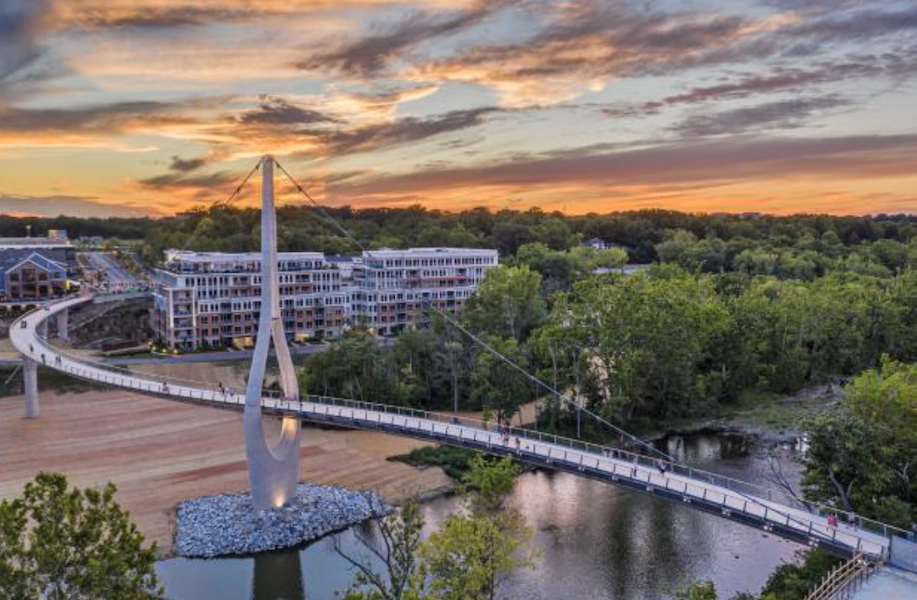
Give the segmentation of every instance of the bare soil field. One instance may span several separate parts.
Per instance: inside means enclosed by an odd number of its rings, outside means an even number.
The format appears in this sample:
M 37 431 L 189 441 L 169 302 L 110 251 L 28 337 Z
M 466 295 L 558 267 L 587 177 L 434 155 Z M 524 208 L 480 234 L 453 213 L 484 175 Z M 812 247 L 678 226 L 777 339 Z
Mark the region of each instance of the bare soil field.
M 242 430 L 242 413 L 151 398 L 122 391 L 110 391 L 63 394 L 43 390 L 41 397 L 42 416 L 32 421 L 22 418 L 24 402 L 22 395 L 0 399 L 0 497 L 13 497 L 41 470 L 67 473 L 71 483 L 80 486 L 98 486 L 110 481 L 118 486 L 117 498 L 149 539 L 156 541 L 163 555 L 171 553 L 173 530 L 172 510 L 177 502 L 203 495 L 246 490 L 248 486 Z M 394 504 L 411 496 L 449 486 L 450 480 L 439 468 L 418 469 L 386 458 L 407 452 L 426 443 L 369 432 L 307 428 L 303 436 L 300 480 L 377 491 Z

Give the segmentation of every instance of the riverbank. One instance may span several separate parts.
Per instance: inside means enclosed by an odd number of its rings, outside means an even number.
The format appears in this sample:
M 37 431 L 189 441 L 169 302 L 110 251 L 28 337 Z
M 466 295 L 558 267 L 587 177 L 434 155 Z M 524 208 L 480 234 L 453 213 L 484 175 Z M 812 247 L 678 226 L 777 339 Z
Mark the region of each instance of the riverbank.
M 25 484 L 41 470 L 64 472 L 72 484 L 84 487 L 102 485 L 110 480 L 118 486 L 117 501 L 127 509 L 147 539 L 158 543 L 160 556 L 171 556 L 174 532 L 174 508 L 179 502 L 207 495 L 244 491 L 248 488 L 241 413 L 162 400 L 119 391 L 94 391 L 82 393 L 60 393 L 41 391 L 42 415 L 33 421 L 21 418 L 25 399 L 20 395 L 0 399 L 0 498 L 19 496 Z M 370 432 L 307 428 L 302 440 L 300 480 L 321 485 L 335 485 L 353 490 L 368 489 L 378 492 L 387 503 L 398 504 L 410 497 L 434 493 L 454 485 L 439 468 L 420 469 L 386 459 L 426 445 L 422 442 Z
M 714 415 L 699 418 L 672 420 L 643 433 L 642 437 L 648 441 L 656 441 L 677 435 L 715 434 L 744 436 L 766 445 L 790 443 L 801 437 L 804 423 L 808 417 L 830 410 L 841 400 L 843 392 L 841 387 L 835 383 L 804 388 L 795 394 L 784 395 L 768 392 L 753 391 L 745 394 L 740 402 L 721 406 Z

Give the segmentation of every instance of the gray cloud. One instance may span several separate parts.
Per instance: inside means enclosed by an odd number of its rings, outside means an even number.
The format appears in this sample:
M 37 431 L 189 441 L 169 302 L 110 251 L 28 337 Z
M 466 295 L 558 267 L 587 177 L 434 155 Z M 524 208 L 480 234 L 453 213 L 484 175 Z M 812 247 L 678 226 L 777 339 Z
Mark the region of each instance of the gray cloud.
M 96 217 L 138 217 L 149 216 L 156 213 L 151 209 L 142 209 L 126 206 L 122 203 L 116 204 L 105 203 L 95 198 L 74 196 L 47 196 L 43 197 L 0 195 L 0 214 L 26 215 L 44 217 L 54 217 L 62 215 L 87 218 Z
M 661 103 L 668 104 L 690 104 L 712 100 L 739 99 L 759 94 L 810 86 L 816 84 L 836 81 L 847 78 L 875 74 L 875 63 L 862 63 L 831 64 L 822 69 L 812 70 L 778 68 L 774 73 L 766 75 L 756 75 L 717 85 L 694 88 L 685 93 L 666 97 Z
M 362 38 L 350 40 L 329 52 L 315 54 L 297 65 L 302 70 L 323 70 L 334 69 L 352 76 L 365 77 L 374 75 L 383 70 L 391 59 L 398 57 L 418 44 L 432 39 L 453 35 L 477 25 L 497 11 L 507 6 L 518 3 L 518 0 L 479 0 L 478 4 L 470 9 L 445 13 L 414 12 L 390 27 L 380 29 Z
M 861 136 L 826 138 L 797 138 L 737 136 L 723 140 L 670 143 L 644 148 L 598 153 L 591 147 L 528 159 L 464 168 L 422 171 L 400 176 L 383 177 L 329 187 L 330 198 L 345 202 L 355 198 L 383 195 L 421 195 L 443 189 L 482 186 L 542 186 L 592 183 L 610 186 L 684 184 L 705 185 L 771 176 L 791 177 L 797 175 L 837 178 L 863 178 L 912 175 L 917 156 L 917 134 L 893 136 Z
M 460 131 L 483 124 L 487 115 L 502 111 L 494 107 L 487 107 L 474 109 L 453 111 L 427 118 L 406 117 L 390 123 L 375 124 L 348 130 L 344 129 L 330 130 L 316 130 L 305 133 L 320 141 L 327 150 L 335 154 L 388 147 L 422 140 L 445 133 Z
M 206 160 L 203 158 L 189 159 L 183 159 L 178 156 L 172 156 L 172 160 L 169 169 L 174 172 L 186 173 L 197 170 L 206 164 Z
M 787 28 L 781 35 L 809 38 L 820 40 L 841 40 L 845 41 L 889 35 L 917 29 L 917 5 L 902 9 L 878 9 L 873 7 L 844 11 L 832 11 L 823 16 Z
M 87 29 L 107 29 L 124 28 L 147 29 L 164 29 L 210 25 L 217 23 L 251 20 L 264 12 L 254 8 L 223 6 L 202 6 L 190 2 L 186 5 L 166 6 L 141 5 L 131 10 L 109 10 L 87 6 L 75 12 L 73 19 L 67 26 Z
M 833 94 L 819 97 L 781 100 L 750 106 L 715 112 L 698 112 L 691 115 L 673 128 L 684 137 L 700 137 L 727 134 L 732 135 L 768 129 L 789 129 L 804 126 L 809 118 L 820 112 L 847 105 L 851 103 L 846 99 Z
M 47 0 L 3 0 L 0 4 L 0 93 L 3 93 L 5 87 L 28 80 L 30 75 L 24 72 L 37 61 L 44 53 L 40 38 L 44 20 L 46 19 L 48 8 Z
M 141 180 L 140 184 L 146 187 L 158 189 L 187 188 L 205 190 L 211 190 L 239 180 L 241 176 L 237 173 L 232 173 L 221 171 L 216 173 L 192 176 L 179 172 L 172 172 Z
M 314 110 L 294 105 L 281 98 L 266 96 L 257 109 L 244 113 L 239 119 L 240 123 L 251 124 L 294 125 L 335 122 L 335 119 Z
M 8 107 L 4 108 L 0 107 L 0 133 L 43 133 L 59 131 L 68 132 L 103 132 L 116 131 L 127 124 L 141 120 L 151 122 L 180 119 L 172 113 L 181 106 L 164 102 L 138 101 L 116 103 L 69 109 L 28 109 Z

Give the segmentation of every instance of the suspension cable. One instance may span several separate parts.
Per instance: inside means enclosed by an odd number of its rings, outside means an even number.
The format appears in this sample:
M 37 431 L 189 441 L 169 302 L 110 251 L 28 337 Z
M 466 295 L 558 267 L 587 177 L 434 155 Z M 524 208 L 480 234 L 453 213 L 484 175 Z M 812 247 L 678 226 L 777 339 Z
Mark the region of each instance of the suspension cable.
M 511 359 L 462 325 L 445 312 L 428 301 L 426 307 L 434 312 L 460 331 L 475 343 L 492 355 L 527 379 L 548 392 L 563 403 L 583 412 L 600 423 L 608 427 L 624 438 L 645 448 L 671 462 L 678 464 L 675 458 L 651 444 L 626 431 L 610 422 L 591 410 L 571 399 Z M 278 167 L 302 195 L 308 199 L 312 205 L 348 239 L 371 258 L 375 258 L 372 253 L 306 191 L 284 167 L 275 159 L 275 163 Z
M 239 185 L 229 197 L 225 200 L 212 203 L 210 208 L 213 208 L 217 206 L 226 207 L 233 201 L 255 172 L 259 170 L 261 162 L 259 160 L 251 170 L 247 174 Z
M 240 193 L 243 188 L 254 174 L 259 170 L 261 162 L 259 160 L 251 170 L 245 176 L 241 182 L 229 196 L 229 197 L 223 200 L 218 200 L 211 202 L 207 209 L 208 211 L 217 207 L 226 208 L 233 202 Z M 187 247 L 192 237 L 190 233 L 184 240 L 179 251 L 181 253 L 187 250 Z
M 491 354 L 539 386 L 548 391 L 561 401 L 585 413 L 618 433 L 622 436 L 648 449 L 673 465 L 691 469 L 688 465 L 641 439 L 616 426 L 589 409 L 582 407 L 536 376 L 530 373 L 511 359 L 498 351 L 485 341 L 468 330 L 443 311 L 429 303 L 428 307 L 438 314 Z M 357 239 L 352 235 L 326 210 L 315 201 L 312 197 L 275 158 L 274 162 L 297 189 L 301 193 L 317 208 L 319 212 L 335 226 L 342 234 L 373 259 L 372 253 Z M 740 490 L 733 490 L 734 492 L 748 500 L 785 517 L 789 520 L 805 525 L 805 523 L 787 512 L 779 510 L 757 498 Z

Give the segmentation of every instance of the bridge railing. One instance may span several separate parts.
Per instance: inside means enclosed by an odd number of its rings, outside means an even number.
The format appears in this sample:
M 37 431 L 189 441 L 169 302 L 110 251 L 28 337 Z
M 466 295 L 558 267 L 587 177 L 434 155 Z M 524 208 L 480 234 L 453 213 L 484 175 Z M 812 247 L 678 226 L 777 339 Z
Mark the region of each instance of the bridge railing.
M 773 500 L 772 489 L 735 478 L 619 448 L 519 427 L 508 427 L 510 435 L 528 440 L 549 443 L 575 450 L 627 461 L 643 467 L 660 469 L 698 481 L 703 481 L 738 493 L 753 501 Z M 165 376 L 139 371 L 133 371 L 124 367 L 93 362 L 51 345 L 37 334 L 36 339 L 50 352 L 58 354 L 73 362 L 83 365 L 82 374 L 72 372 L 77 376 L 91 379 L 92 370 L 111 372 L 110 376 L 101 382 L 130 387 L 124 383 L 130 378 L 143 379 L 160 386 L 134 388 L 153 393 L 174 393 L 192 399 L 238 405 L 244 404 L 244 390 L 216 386 L 211 382 Z M 396 414 L 497 432 L 500 425 L 479 419 L 412 408 L 318 395 L 306 395 L 300 401 Z M 883 523 L 830 507 L 812 504 L 807 507 L 810 514 L 825 516 L 832 513 L 851 526 L 887 537 L 898 536 L 914 541 L 914 533 Z M 279 390 L 262 389 L 262 397 L 288 402 L 289 409 L 276 409 L 279 412 L 299 413 L 292 400 L 285 398 Z M 175 386 L 174 390 L 163 392 L 162 385 Z M 35 310 L 49 312 L 52 306 Z
M 864 552 L 877 559 L 885 559 L 889 548 L 876 537 L 857 529 L 841 529 L 813 519 L 791 514 L 784 507 L 716 485 L 704 485 L 703 480 L 668 477 L 665 472 L 656 476 L 655 461 L 626 461 L 622 455 L 634 455 L 611 447 L 604 456 L 594 452 L 568 451 L 563 444 L 555 442 L 553 435 L 517 428 L 509 432 L 502 432 L 479 426 L 482 421 L 471 419 L 456 419 L 447 414 L 320 396 L 305 396 L 302 401 L 281 398 L 269 401 L 266 407 L 280 414 L 310 414 L 342 418 L 345 425 L 365 422 L 368 427 L 384 426 L 401 430 L 407 434 L 451 441 L 484 443 L 490 449 L 554 464 L 563 464 L 581 471 L 587 469 L 624 479 L 675 492 L 687 501 L 694 499 L 719 507 L 726 516 L 736 512 L 762 519 L 766 530 L 772 531 L 774 526 L 780 526 L 804 535 L 813 543 L 819 542 L 834 543 L 854 552 Z M 325 409 L 303 409 L 303 401 Z M 510 438 L 525 439 L 527 443 L 514 445 Z
M 754 496 L 756 500 L 765 499 L 773 501 L 772 489 L 720 474 L 618 448 L 525 428 L 511 426 L 508 430 L 509 435 L 528 440 L 552 444 L 580 451 L 627 461 L 642 467 L 660 469 L 695 480 L 704 481 L 743 494 Z M 499 433 L 499 424 L 478 419 L 445 413 L 427 411 L 419 409 L 317 395 L 307 395 L 301 399 L 307 402 L 397 414 L 449 424 L 462 425 Z M 812 504 L 808 513 L 824 517 L 832 513 L 849 525 L 887 537 L 894 535 L 914 540 L 914 533 L 878 521 L 822 505 Z M 265 396 L 273 398 L 282 398 L 275 390 L 265 390 Z
M 837 600 L 851 598 L 853 593 L 863 585 L 877 567 L 864 559 L 863 555 L 859 553 L 850 560 L 837 566 L 823 578 L 815 588 L 806 596 L 806 600 Z

